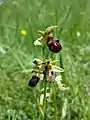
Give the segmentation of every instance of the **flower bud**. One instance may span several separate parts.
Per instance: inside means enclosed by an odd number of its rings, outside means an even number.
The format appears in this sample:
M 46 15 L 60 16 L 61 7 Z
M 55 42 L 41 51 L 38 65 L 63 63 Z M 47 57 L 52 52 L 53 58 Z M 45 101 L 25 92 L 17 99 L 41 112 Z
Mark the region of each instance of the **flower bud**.
M 34 75 L 33 77 L 32 75 L 32 77 L 28 84 L 30 87 L 35 87 L 39 81 L 40 79 L 40 78 Z

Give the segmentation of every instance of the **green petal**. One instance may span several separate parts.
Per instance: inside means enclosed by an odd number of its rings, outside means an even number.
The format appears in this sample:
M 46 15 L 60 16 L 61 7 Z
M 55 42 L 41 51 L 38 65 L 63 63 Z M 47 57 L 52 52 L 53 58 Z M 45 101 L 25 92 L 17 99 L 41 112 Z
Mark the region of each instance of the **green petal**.
M 63 69 L 59 67 L 54 65 L 54 69 L 53 67 L 54 72 L 64 72 L 64 69 Z
M 47 27 L 45 31 L 46 33 L 48 30 L 52 30 L 51 31 L 55 28 L 59 26 L 49 26 L 51 27 Z
M 40 43 L 39 40 L 36 40 L 34 43 L 34 45 L 42 45 L 41 41 Z

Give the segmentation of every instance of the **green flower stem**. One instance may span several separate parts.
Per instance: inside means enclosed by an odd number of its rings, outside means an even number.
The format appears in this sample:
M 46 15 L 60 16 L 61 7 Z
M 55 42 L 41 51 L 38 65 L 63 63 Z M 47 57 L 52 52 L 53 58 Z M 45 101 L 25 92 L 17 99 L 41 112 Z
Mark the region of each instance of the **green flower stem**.
M 40 116 L 41 120 L 43 120 L 44 116 L 43 110 L 41 105 L 40 107 L 39 100 L 37 97 L 37 103 L 40 114 L 41 118 Z
M 46 83 L 47 79 L 46 74 L 44 74 L 44 79 L 43 77 L 44 84 L 43 82 L 44 90 L 44 94 L 43 107 L 43 111 L 44 115 L 43 120 L 46 120 L 46 107 L 47 109 L 46 105 L 47 107 L 47 102 L 46 98 L 47 88 L 46 90 L 47 86 L 47 81 Z M 45 47 L 44 45 L 42 49 L 43 57 L 43 62 L 45 59 Z
M 44 78 L 44 101 L 43 102 L 44 108 L 43 112 L 44 110 L 44 120 L 46 120 L 46 110 L 47 106 L 46 108 L 47 104 L 46 95 L 47 91 L 46 86 L 47 88 L 46 76 Z
M 54 101 L 54 111 L 55 109 L 54 114 L 54 120 L 57 120 L 57 107 L 56 94 L 56 85 L 54 83 L 53 87 L 53 91 L 54 97 L 53 95 L 54 99 L 53 97 Z

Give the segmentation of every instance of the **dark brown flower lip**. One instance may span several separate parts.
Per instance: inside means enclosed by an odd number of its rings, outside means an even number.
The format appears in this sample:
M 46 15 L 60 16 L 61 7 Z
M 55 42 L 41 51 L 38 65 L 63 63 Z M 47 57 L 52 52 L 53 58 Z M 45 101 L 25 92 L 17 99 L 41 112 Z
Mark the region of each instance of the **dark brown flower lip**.
M 33 76 L 32 77 L 28 84 L 30 87 L 35 87 L 38 83 L 40 79 L 38 76 L 35 75 Z
M 59 43 L 59 40 L 54 40 L 58 43 Z
M 56 53 L 61 52 L 59 51 L 63 48 L 62 47 L 59 40 L 54 40 L 51 38 L 52 39 L 48 38 L 47 42 L 47 46 L 50 48 L 48 49 L 54 53 Z

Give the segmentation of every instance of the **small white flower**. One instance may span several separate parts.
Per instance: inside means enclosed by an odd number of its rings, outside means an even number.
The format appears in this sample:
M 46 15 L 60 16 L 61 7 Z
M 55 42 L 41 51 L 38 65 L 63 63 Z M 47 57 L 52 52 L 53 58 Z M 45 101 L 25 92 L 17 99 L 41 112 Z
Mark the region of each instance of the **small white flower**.
M 5 0 L 0 0 L 0 6 L 4 1 Z
M 80 31 L 77 31 L 76 33 L 77 37 L 80 37 L 81 35 Z
M 0 45 L 0 51 L 2 54 L 6 54 L 6 52 Z

